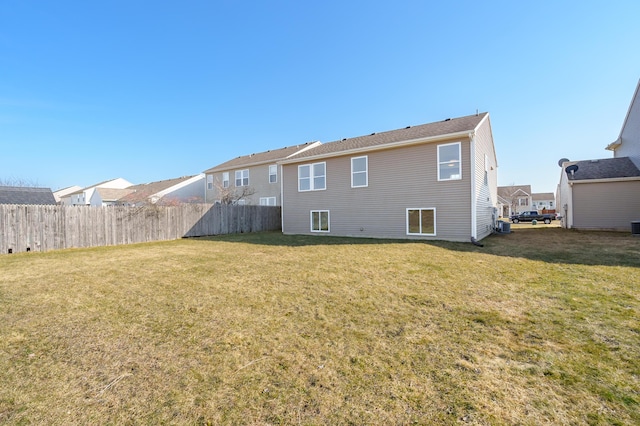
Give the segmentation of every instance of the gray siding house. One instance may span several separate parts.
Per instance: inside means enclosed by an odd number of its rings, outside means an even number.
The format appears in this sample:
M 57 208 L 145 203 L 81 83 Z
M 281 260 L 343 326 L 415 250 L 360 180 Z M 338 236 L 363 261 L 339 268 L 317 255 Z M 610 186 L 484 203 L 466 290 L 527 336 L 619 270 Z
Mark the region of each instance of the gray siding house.
M 631 222 L 640 220 L 640 81 L 636 88 L 619 136 L 619 137 L 605 148 L 614 152 L 614 158 L 577 161 L 561 161 L 561 174 L 556 197 L 559 213 L 563 215 L 562 226 L 566 228 L 602 230 L 631 231 Z
M 497 216 L 497 165 L 489 114 L 484 113 L 322 144 L 282 160 L 282 229 L 285 234 L 329 235 L 359 237 L 450 240 L 461 241 L 480 240 L 493 232 Z
M 276 163 L 281 160 L 320 144 L 319 142 L 311 142 L 307 143 L 238 157 L 218 165 L 205 171 L 205 202 L 209 203 L 220 202 L 228 204 L 266 205 L 281 206 L 280 186 L 281 178 L 281 167 Z

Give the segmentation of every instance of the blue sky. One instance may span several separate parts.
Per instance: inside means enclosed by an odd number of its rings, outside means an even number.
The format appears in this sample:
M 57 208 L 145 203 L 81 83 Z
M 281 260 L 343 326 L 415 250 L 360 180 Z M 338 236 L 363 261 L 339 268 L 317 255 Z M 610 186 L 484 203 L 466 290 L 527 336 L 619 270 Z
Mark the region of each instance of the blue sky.
M 534 192 L 554 192 L 560 175 L 559 158 L 575 160 L 612 157 L 603 147 L 617 138 L 640 75 L 640 3 L 636 1 L 490 1 L 486 2 L 368 1 L 157 1 L 114 0 L 105 2 L 0 0 L 0 180 L 22 180 L 57 189 L 73 185 L 86 186 L 119 176 L 138 184 L 195 174 L 237 156 L 317 140 L 325 142 L 487 111 L 491 114 L 500 185 L 531 184 Z

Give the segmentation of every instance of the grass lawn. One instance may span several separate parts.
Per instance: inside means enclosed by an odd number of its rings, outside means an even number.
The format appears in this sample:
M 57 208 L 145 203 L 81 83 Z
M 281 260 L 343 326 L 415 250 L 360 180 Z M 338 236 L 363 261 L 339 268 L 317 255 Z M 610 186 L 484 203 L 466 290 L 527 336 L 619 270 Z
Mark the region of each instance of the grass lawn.
M 481 248 L 467 243 L 433 243 L 294 236 L 267 233 L 195 239 L 137 245 L 0 256 L 0 424 L 332 424 L 640 424 L 640 238 L 620 233 L 579 232 L 527 224 L 510 234 L 488 237 Z

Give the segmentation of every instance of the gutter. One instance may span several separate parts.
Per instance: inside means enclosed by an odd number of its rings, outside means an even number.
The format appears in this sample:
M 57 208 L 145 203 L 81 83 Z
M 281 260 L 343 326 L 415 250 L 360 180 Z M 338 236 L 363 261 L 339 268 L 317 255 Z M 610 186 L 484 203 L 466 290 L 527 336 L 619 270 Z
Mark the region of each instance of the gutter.
M 631 177 L 609 178 L 596 179 L 592 179 L 574 180 L 569 181 L 569 185 L 573 187 L 573 184 L 577 184 L 600 183 L 616 182 L 631 181 L 640 181 L 640 176 L 633 176 Z

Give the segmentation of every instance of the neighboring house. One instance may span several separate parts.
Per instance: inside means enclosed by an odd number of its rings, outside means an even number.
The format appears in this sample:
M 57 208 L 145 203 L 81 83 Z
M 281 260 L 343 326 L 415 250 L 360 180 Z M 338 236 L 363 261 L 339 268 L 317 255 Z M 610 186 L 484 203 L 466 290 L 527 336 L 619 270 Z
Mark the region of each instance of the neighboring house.
M 204 174 L 183 177 L 131 186 L 125 189 L 130 192 L 117 200 L 118 205 L 138 206 L 157 203 L 167 205 L 181 203 L 196 203 L 204 201 Z
M 56 205 L 56 200 L 50 188 L 21 187 L 5 186 L 0 186 L 0 204 L 38 205 Z
M 605 148 L 614 152 L 614 158 L 579 161 L 559 160 L 562 169 L 556 197 L 558 204 L 559 213 L 563 215 L 562 224 L 565 228 L 631 231 L 631 222 L 640 221 L 640 81 L 639 81 L 618 138 Z
M 61 189 L 53 192 L 54 197 L 57 203 L 61 203 L 63 197 L 70 194 L 78 191 L 82 189 L 82 187 L 75 185 L 76 186 L 72 186 Z
M 533 202 L 531 186 L 529 185 L 512 185 L 508 186 L 499 186 L 497 189 L 500 211 L 501 216 L 507 218 L 514 214 L 516 214 L 525 211 L 537 209 L 536 208 Z
M 551 193 L 533 193 L 531 197 L 532 197 L 532 206 L 533 206 L 532 210 L 542 211 L 547 210 L 555 210 L 556 208 L 555 198 L 555 194 Z
M 497 217 L 497 165 L 489 114 L 483 113 L 469 116 L 342 140 L 315 146 L 279 162 L 282 166 L 282 229 L 285 234 L 313 234 L 360 237 L 417 239 L 432 239 L 458 241 L 481 240 L 494 230 Z
M 567 228 L 584 229 L 629 231 L 631 227 L 630 222 L 640 220 L 640 169 L 627 157 L 592 160 L 563 162 L 558 194 L 559 213 L 563 216 L 562 225 Z
M 266 205 L 281 206 L 281 200 L 280 194 L 281 168 L 276 162 L 321 144 L 317 142 L 310 142 L 304 144 L 287 147 L 249 155 L 241 156 L 216 166 L 205 171 L 206 177 L 205 201 L 209 203 L 219 202 L 229 204 Z
M 131 186 L 131 183 L 122 178 L 118 178 L 99 183 L 82 189 L 71 193 L 61 197 L 61 204 L 70 205 L 86 205 L 101 206 L 102 204 L 101 200 L 94 198 L 95 204 L 90 204 L 96 188 L 124 189 Z
M 134 190 L 127 188 L 123 189 L 105 188 L 97 187 L 93 193 L 90 200 L 90 206 L 104 206 L 117 205 L 119 199 L 131 193 Z
M 612 143 L 605 148 L 614 152 L 614 158 L 629 157 L 638 168 L 640 168 L 640 81 L 639 81 L 623 124 L 619 137 Z

